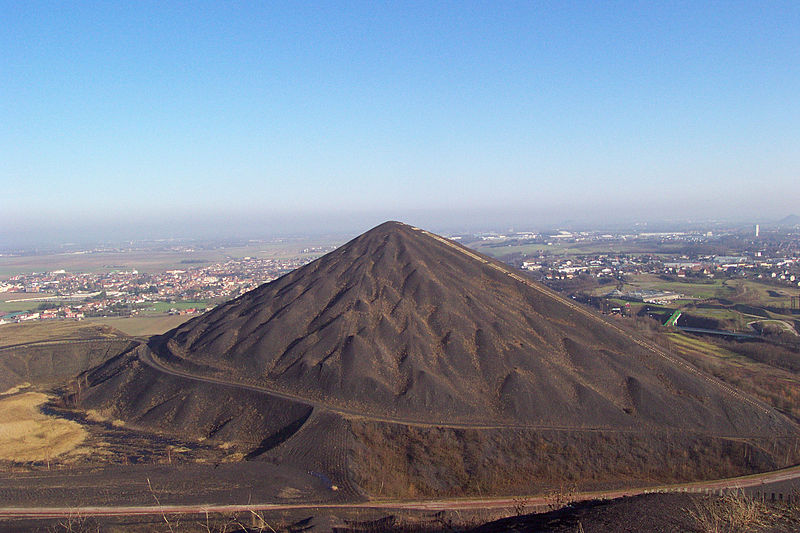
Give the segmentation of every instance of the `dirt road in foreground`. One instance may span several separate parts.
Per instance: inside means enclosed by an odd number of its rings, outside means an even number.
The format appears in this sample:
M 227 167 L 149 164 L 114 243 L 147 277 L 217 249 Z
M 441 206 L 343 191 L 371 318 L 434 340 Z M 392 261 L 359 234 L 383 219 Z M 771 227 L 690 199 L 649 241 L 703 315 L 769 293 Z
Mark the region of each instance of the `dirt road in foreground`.
M 196 505 L 110 506 L 0 508 L 0 518 L 57 518 L 73 516 L 123 516 L 142 515 L 224 513 L 258 511 L 277 511 L 307 509 L 396 509 L 430 511 L 480 509 L 500 509 L 512 507 L 520 501 L 531 507 L 548 505 L 553 499 L 540 495 L 496 498 L 473 498 L 403 501 L 394 500 L 345 503 L 322 503 L 260 504 L 220 505 L 212 503 Z M 596 499 L 610 499 L 656 492 L 678 492 L 705 493 L 741 489 L 745 490 L 763 487 L 765 491 L 772 484 L 796 481 L 800 488 L 800 466 L 755 475 L 701 482 L 633 489 L 578 493 L 570 496 L 571 502 Z

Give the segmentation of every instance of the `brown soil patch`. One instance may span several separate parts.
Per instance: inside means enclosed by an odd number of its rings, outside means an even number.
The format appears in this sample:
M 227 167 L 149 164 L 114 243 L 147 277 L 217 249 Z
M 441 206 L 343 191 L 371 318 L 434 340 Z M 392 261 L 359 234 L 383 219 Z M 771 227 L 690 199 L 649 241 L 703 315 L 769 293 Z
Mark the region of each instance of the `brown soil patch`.
M 108 326 L 132 336 L 145 336 L 158 334 L 162 334 L 180 325 L 190 319 L 192 315 L 160 315 L 158 316 L 143 316 L 119 318 L 115 317 L 91 318 L 86 320 L 93 323 Z

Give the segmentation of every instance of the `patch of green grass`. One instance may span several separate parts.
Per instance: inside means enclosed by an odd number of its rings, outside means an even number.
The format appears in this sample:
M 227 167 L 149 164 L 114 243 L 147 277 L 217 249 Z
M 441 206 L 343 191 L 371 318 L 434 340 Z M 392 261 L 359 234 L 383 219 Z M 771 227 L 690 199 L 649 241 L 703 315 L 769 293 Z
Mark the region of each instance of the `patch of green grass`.
M 30 302 L 13 302 L 15 303 L 0 302 L 0 311 L 8 312 L 12 312 L 27 311 L 37 308 L 39 304 Z
M 683 310 L 690 315 L 705 318 L 709 318 L 721 321 L 731 321 L 735 322 L 737 328 L 743 328 L 746 321 L 741 313 L 728 309 L 712 309 L 696 307 L 686 308 Z
M 686 295 L 687 299 L 676 300 L 676 304 L 686 304 L 691 303 L 696 299 L 707 299 L 721 296 L 723 292 L 733 294 L 736 290 L 723 285 L 724 280 L 694 281 L 671 281 L 663 280 L 654 275 L 648 274 L 642 274 L 637 276 L 627 276 L 627 280 L 620 289 L 624 292 L 642 290 L 653 290 L 666 291 Z M 601 296 L 608 293 L 617 287 L 609 285 L 607 286 L 599 287 L 593 291 L 594 295 Z
M 719 296 L 720 291 L 724 289 L 720 281 L 716 281 L 709 283 L 676 282 L 657 279 L 638 280 L 632 284 L 643 289 L 668 291 L 694 298 L 705 299 L 713 298 Z
M 43 304 L 47 304 L 49 309 L 62 305 L 75 304 L 75 300 L 65 301 L 59 301 L 57 298 L 52 300 L 46 300 L 15 302 L 0 302 L 0 311 L 8 312 L 29 311 L 33 311 L 40 310 L 40 308 Z
M 627 300 L 620 299 L 614 298 L 610 298 L 607 300 L 612 306 L 623 307 L 630 302 L 633 306 L 633 303 Z
M 757 306 L 782 307 L 790 307 L 791 303 L 791 298 L 789 292 L 795 292 L 790 290 L 778 289 L 771 285 L 753 280 L 730 280 L 729 285 L 735 289 L 736 295 L 735 299 L 747 304 Z M 786 295 L 775 297 L 770 295 L 770 291 Z
M 704 340 L 677 332 L 666 333 L 666 335 L 674 344 L 678 350 L 689 350 L 711 356 L 719 357 L 724 359 L 735 358 L 742 358 L 740 356 Z
M 681 251 L 683 245 L 679 243 L 662 243 L 641 241 L 613 242 L 561 242 L 557 239 L 553 239 L 551 246 L 545 243 L 523 244 L 510 244 L 505 242 L 489 241 L 480 241 L 468 243 L 469 247 L 491 256 L 500 257 L 514 253 L 533 254 L 542 249 L 547 255 L 558 256 L 566 256 L 612 254 L 648 254 L 656 256 L 670 256 Z

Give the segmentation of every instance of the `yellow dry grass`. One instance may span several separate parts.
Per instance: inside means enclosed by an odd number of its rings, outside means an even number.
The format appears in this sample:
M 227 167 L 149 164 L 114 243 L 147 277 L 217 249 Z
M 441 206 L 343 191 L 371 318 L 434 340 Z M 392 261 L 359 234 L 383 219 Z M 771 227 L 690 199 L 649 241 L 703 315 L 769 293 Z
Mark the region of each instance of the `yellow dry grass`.
M 17 393 L 24 389 L 31 387 L 31 384 L 27 382 L 22 383 L 17 385 L 9 389 L 4 392 L 0 393 L 0 396 L 12 395 Z
M 19 462 L 36 461 L 47 461 L 75 450 L 87 438 L 87 433 L 78 423 L 45 415 L 38 408 L 48 400 L 48 395 L 37 392 L 27 392 L 21 394 L 0 398 L 0 459 Z
M 115 427 L 124 427 L 125 423 L 123 420 L 110 418 L 108 414 L 107 410 L 94 410 L 90 409 L 85 412 L 88 420 L 95 422 L 109 422 Z

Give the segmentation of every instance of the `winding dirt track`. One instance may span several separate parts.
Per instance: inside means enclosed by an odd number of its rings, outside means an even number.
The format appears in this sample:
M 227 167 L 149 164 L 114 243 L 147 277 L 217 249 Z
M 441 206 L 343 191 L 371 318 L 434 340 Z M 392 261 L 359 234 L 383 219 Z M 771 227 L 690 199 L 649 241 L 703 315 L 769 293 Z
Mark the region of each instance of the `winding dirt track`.
M 56 339 L 41 341 L 35 341 L 10 345 L 0 347 L 0 352 L 7 351 L 12 351 L 16 349 L 30 347 L 49 345 L 78 344 L 85 344 L 94 343 L 100 341 L 106 341 L 110 342 L 119 341 L 131 341 L 137 339 L 130 337 L 123 337 L 94 337 L 82 339 Z
M 505 429 L 524 429 L 540 431 L 558 431 L 603 432 L 631 434 L 656 431 L 666 434 L 686 434 L 736 440 L 765 438 L 765 435 L 728 435 L 663 427 L 655 428 L 612 428 L 600 426 L 591 427 L 521 424 L 454 423 L 383 416 L 342 408 L 323 402 L 265 387 L 233 382 L 195 374 L 169 367 L 155 357 L 150 350 L 139 352 L 138 357 L 141 362 L 162 373 L 185 379 L 251 391 L 301 403 L 322 411 L 326 411 L 337 414 L 349 419 L 355 419 L 424 428 L 441 428 L 482 430 Z M 797 439 L 797 436 L 770 436 L 771 439 Z
M 381 416 L 357 410 L 343 408 L 324 402 L 262 386 L 257 386 L 239 382 L 233 382 L 206 376 L 198 375 L 169 367 L 155 357 L 151 351 L 147 350 L 137 355 L 140 361 L 153 369 L 166 374 L 185 379 L 251 391 L 301 403 L 322 411 L 332 412 L 351 419 L 357 419 L 426 428 L 476 429 L 481 430 L 504 429 L 527 429 L 543 431 L 569 431 L 635 433 L 653 429 L 621 428 L 611 428 L 600 426 L 585 427 L 564 425 L 509 424 L 459 423 Z M 127 337 L 109 338 L 100 337 L 87 339 L 57 339 L 19 344 L 0 348 L 0 352 L 29 347 L 49 345 L 59 345 L 84 344 L 102 341 L 126 341 L 144 343 L 146 339 L 139 337 Z M 692 432 L 682 429 L 658 428 L 658 430 L 667 433 L 689 433 L 697 435 L 738 440 L 750 438 L 764 438 L 763 434 L 751 436 L 715 434 L 703 432 Z M 795 436 L 783 437 L 777 435 L 769 438 L 779 438 L 795 439 Z M 573 302 L 565 302 L 579 309 Z M 527 284 L 528 280 L 520 279 Z
M 527 506 L 542 506 L 552 502 L 552 498 L 536 495 L 528 497 L 478 498 L 396 501 L 374 501 L 345 503 L 259 504 L 221 505 L 212 503 L 196 505 L 126 506 L 105 507 L 101 506 L 65 507 L 0 508 L 0 518 L 59 518 L 73 516 L 113 516 L 222 513 L 260 511 L 279 511 L 305 509 L 311 510 L 328 509 L 379 509 L 432 511 L 478 509 L 507 509 L 514 506 L 519 500 L 524 500 Z M 754 475 L 703 482 L 633 489 L 577 493 L 571 499 L 575 501 L 615 498 L 660 492 L 717 493 L 724 491 L 759 487 L 774 483 L 791 481 L 800 479 L 800 465 L 792 468 Z

